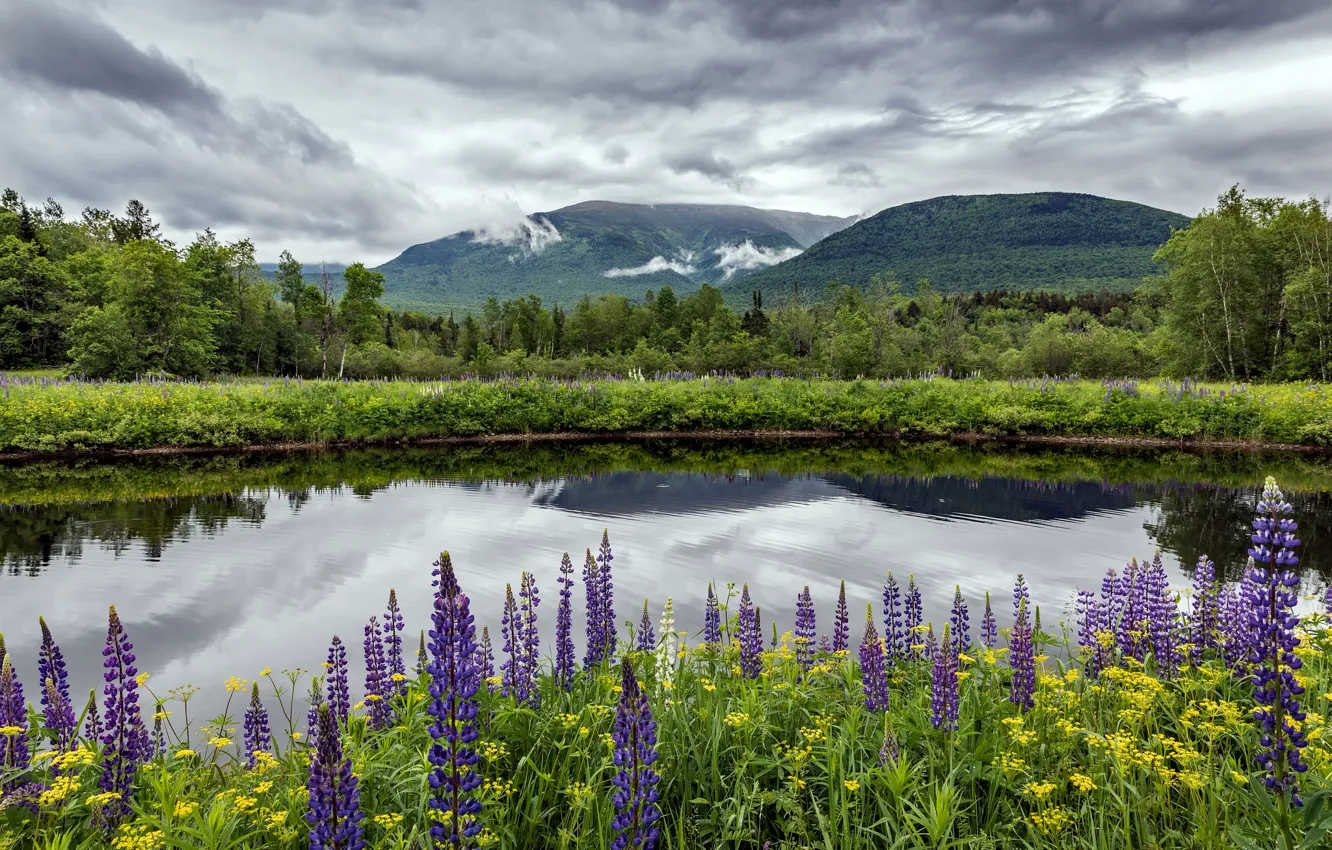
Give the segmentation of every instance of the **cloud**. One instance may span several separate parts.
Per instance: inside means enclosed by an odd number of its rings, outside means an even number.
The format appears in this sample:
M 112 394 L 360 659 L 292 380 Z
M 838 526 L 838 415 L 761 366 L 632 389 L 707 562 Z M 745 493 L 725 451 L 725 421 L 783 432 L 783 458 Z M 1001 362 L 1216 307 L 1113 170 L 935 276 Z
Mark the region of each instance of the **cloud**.
M 562 241 L 561 235 L 556 228 L 548 219 L 524 216 L 514 222 L 485 225 L 473 231 L 472 242 L 485 244 L 512 245 L 521 248 L 525 254 L 539 254 L 552 244 Z
M 606 271 L 603 275 L 608 278 L 631 277 L 667 271 L 672 271 L 685 276 L 692 276 L 698 269 L 686 260 L 670 261 L 659 255 L 654 257 L 646 263 L 640 266 L 631 268 L 613 268 Z M 692 260 L 692 253 L 688 256 Z
M 876 188 L 882 185 L 881 180 L 874 170 L 863 163 L 851 163 L 840 168 L 835 177 L 829 181 L 830 185 L 836 185 L 854 188 Z
M 742 243 L 734 245 L 723 245 L 714 252 L 718 257 L 717 267 L 723 271 L 724 279 L 729 280 L 738 271 L 768 267 L 792 258 L 801 254 L 803 249 L 792 247 L 778 249 L 755 246 L 750 239 Z

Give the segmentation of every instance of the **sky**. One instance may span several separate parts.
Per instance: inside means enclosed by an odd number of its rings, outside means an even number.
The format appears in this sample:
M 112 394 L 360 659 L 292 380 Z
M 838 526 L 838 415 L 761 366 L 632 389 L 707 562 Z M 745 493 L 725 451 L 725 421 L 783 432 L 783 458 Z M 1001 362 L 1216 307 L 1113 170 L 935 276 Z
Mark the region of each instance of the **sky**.
M 1254 195 L 1332 195 L 1332 2 L 1318 0 L 438 0 L 0 0 L 0 181 L 34 202 L 54 196 L 71 216 L 87 205 L 118 210 L 137 197 L 179 242 L 209 226 L 226 239 L 252 238 L 262 261 L 288 248 L 301 260 L 383 263 L 408 246 L 465 229 L 509 227 L 524 215 L 584 201 L 731 203 L 848 216 L 937 195 L 1055 190 L 1099 194 L 1195 215 L 1235 182 Z

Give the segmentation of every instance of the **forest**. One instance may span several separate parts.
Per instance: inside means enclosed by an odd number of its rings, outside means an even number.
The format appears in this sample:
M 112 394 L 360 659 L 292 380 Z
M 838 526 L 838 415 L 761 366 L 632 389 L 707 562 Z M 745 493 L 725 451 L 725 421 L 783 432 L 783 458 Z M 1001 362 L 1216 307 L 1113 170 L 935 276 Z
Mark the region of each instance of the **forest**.
M 122 216 L 92 207 L 71 218 L 55 200 L 33 205 L 10 189 L 0 196 L 0 370 L 54 369 L 83 378 L 263 376 L 440 378 L 467 374 L 573 376 L 594 372 L 780 374 L 889 377 L 934 373 L 994 378 L 1075 374 L 1084 377 L 1190 377 L 1233 382 L 1327 380 L 1332 366 L 1332 222 L 1327 201 L 1251 198 L 1235 186 L 1171 237 L 1154 255 L 1160 271 L 1131 292 L 1065 293 L 1056 291 L 939 293 L 925 280 L 906 282 L 885 268 L 862 288 L 831 281 L 765 301 L 758 289 L 744 312 L 730 309 L 720 289 L 706 285 L 687 295 L 664 287 L 639 299 L 589 294 L 570 304 L 547 304 L 535 296 L 488 302 L 476 313 L 436 316 L 385 308 L 383 275 L 353 262 L 339 276 L 312 274 L 287 251 L 271 278 L 259 266 L 251 240 L 224 242 L 207 229 L 182 248 L 164 237 L 145 204 L 130 200 Z

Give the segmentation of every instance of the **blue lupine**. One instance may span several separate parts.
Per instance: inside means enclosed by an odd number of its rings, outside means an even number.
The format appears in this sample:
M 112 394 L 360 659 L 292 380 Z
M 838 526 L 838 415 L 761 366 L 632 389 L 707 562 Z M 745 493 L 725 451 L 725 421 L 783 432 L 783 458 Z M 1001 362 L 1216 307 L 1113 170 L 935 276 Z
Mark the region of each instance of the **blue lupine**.
M 997 649 L 999 634 L 996 619 L 993 613 L 989 591 L 985 593 L 985 608 L 982 620 L 982 638 L 986 647 L 990 649 Z
M 520 577 L 519 606 L 519 635 L 523 672 L 527 685 L 527 704 L 534 708 L 539 705 L 540 694 L 537 683 L 540 665 L 540 641 L 538 621 L 538 609 L 540 602 L 539 590 L 536 584 L 534 574 L 525 570 Z
M 746 583 L 742 590 L 737 616 L 737 632 L 736 639 L 739 645 L 740 666 L 742 674 L 747 678 L 754 679 L 760 675 L 762 667 L 761 659 L 762 639 L 759 622 Z
M 350 714 L 350 694 L 348 678 L 348 666 L 345 646 L 339 637 L 335 635 L 332 639 L 325 667 L 328 671 L 326 681 L 327 692 L 326 701 L 340 728 L 346 728 Z
M 104 733 L 104 728 L 99 711 L 95 690 L 91 690 L 86 710 L 86 718 L 84 726 L 84 736 L 89 743 L 99 743 Z
M 958 641 L 950 635 L 950 625 L 945 625 L 942 642 L 934 651 L 931 673 L 931 723 L 936 730 L 951 731 L 957 729 L 958 713 Z
M 1178 667 L 1178 607 L 1168 587 L 1168 578 L 1158 550 L 1151 564 L 1146 570 L 1143 580 L 1147 606 L 1148 632 L 1148 641 L 1155 661 L 1158 674 L 1167 679 L 1172 679 Z
M 494 653 L 489 633 L 488 626 L 483 626 L 481 641 L 476 650 L 476 663 L 483 683 L 489 692 L 495 690 L 489 680 L 495 678 Z
M 923 607 L 920 589 L 916 583 L 913 574 L 909 574 L 909 578 L 905 601 L 905 627 L 908 643 L 911 647 L 918 646 L 916 642 L 923 623 Z M 923 653 L 913 648 L 909 650 L 912 658 L 921 658 Z
M 71 749 L 77 736 L 77 719 L 73 709 L 67 670 L 62 651 L 55 642 L 43 616 L 39 618 L 42 637 L 38 658 L 38 687 L 42 690 L 43 724 L 55 734 L 54 742 L 57 750 L 62 752 Z
M 402 695 L 407 689 L 403 634 L 405 622 L 398 605 L 395 589 L 391 588 L 389 594 L 383 629 L 387 677 L 390 683 L 390 690 L 393 695 Z
M 884 631 L 883 637 L 888 662 L 895 662 L 905 658 L 911 641 L 904 631 L 901 597 L 901 589 L 891 571 L 889 571 L 883 591 Z
M 243 744 L 248 766 L 253 769 L 257 761 L 256 752 L 271 752 L 271 733 L 268 713 L 260 698 L 258 683 L 254 683 L 252 687 L 251 700 L 244 714 L 243 731 Z
M 636 651 L 646 652 L 656 650 L 656 638 L 653 623 L 649 611 L 649 600 L 645 598 L 635 646 Z
M 960 591 L 960 585 L 955 585 L 955 594 L 950 616 L 950 620 L 953 650 L 956 653 L 963 653 L 970 650 L 971 643 L 970 639 L 968 607 Z M 948 644 L 949 640 L 945 639 L 944 644 Z
M 808 584 L 797 596 L 795 624 L 795 653 L 798 666 L 803 671 L 809 670 L 813 663 L 816 635 L 816 614 Z
M 427 757 L 432 767 L 429 777 L 432 794 L 428 807 L 437 814 L 430 831 L 433 841 L 460 847 L 471 842 L 481 829 L 476 817 L 481 810 L 481 802 L 472 795 L 482 782 L 475 768 L 480 758 L 472 746 L 479 735 L 476 724 L 478 709 L 476 695 L 480 685 L 480 672 L 476 664 L 475 626 L 468 597 L 458 585 L 449 556 L 445 551 L 438 562 L 436 590 L 431 618 L 429 672 L 431 676 L 429 714 L 433 719 L 429 730 L 433 741 Z
M 614 558 L 609 542 L 607 530 L 603 530 L 603 536 L 597 557 L 597 576 L 600 586 L 599 592 L 600 620 L 599 638 L 602 642 L 601 659 L 608 661 L 613 660 L 617 644 L 618 627 L 615 619 L 614 600 L 614 589 L 611 564 Z
M 28 770 L 31 763 L 31 755 L 28 738 L 29 728 L 22 686 L 8 653 L 0 656 L 0 728 L 17 731 L 7 734 L 0 734 L 0 774 L 10 773 L 19 774 Z M 22 783 L 16 774 L 0 785 L 0 792 L 12 791 Z
M 1296 777 L 1307 769 L 1300 756 L 1308 741 L 1302 725 L 1306 718 L 1297 698 L 1305 692 L 1295 677 L 1303 662 L 1294 652 L 1300 643 L 1295 630 L 1299 620 L 1294 611 L 1297 601 L 1298 576 L 1290 569 L 1299 563 L 1294 548 L 1299 545 L 1296 522 L 1288 517 L 1293 511 L 1272 476 L 1267 477 L 1253 525 L 1250 572 L 1255 575 L 1246 592 L 1243 609 L 1245 625 L 1252 636 L 1248 660 L 1258 708 L 1254 715 L 1261 729 L 1257 764 L 1266 771 L 1265 784 L 1281 796 L 1288 792 L 1294 805 L 1302 806 Z
M 344 756 L 337 719 L 327 704 L 318 708 L 316 741 L 310 763 L 307 785 L 309 810 L 304 817 L 310 827 L 309 850 L 362 850 L 365 846 L 361 822 L 364 816 L 359 804 L 358 779 L 353 775 L 351 759 Z
M 521 625 L 517 604 L 510 584 L 506 584 L 506 592 L 501 624 L 502 647 L 503 659 L 500 664 L 501 692 L 502 696 L 512 696 L 519 705 L 527 701 L 528 695 L 528 685 L 525 675 L 525 656 L 522 650 L 520 633 Z
M 1009 636 L 1010 656 L 1010 663 L 1013 673 L 1010 683 L 1010 701 L 1023 711 L 1030 710 L 1034 705 L 1035 677 L 1033 636 L 1027 609 L 1027 602 L 1025 598 L 1019 598 L 1015 624 Z
M 704 622 L 703 638 L 704 642 L 715 649 L 721 645 L 720 605 L 709 582 Z
M 583 665 L 590 674 L 592 668 L 603 659 L 602 619 L 600 598 L 602 589 L 599 573 L 599 567 L 589 548 L 586 553 L 582 576 L 585 590 L 586 618 L 585 628 L 587 645 Z
M 1219 595 L 1214 564 L 1205 554 L 1200 556 L 1194 570 L 1192 584 L 1192 607 L 1190 621 L 1190 641 L 1193 645 L 1190 655 L 1194 664 L 1201 663 L 1205 653 L 1218 647 L 1218 634 L 1220 630 L 1218 601 Z
M 562 558 L 558 583 L 560 587 L 556 621 L 554 677 L 557 684 L 567 690 L 571 689 L 575 670 L 575 651 L 572 635 L 572 608 L 573 566 L 569 555 L 566 551 Z
M 364 648 L 366 673 L 364 686 L 369 727 L 373 732 L 389 728 L 393 723 L 391 703 L 390 701 L 396 690 L 388 675 L 382 631 L 376 617 L 372 616 L 364 629 Z
M 872 712 L 883 712 L 889 709 L 889 695 L 885 665 L 884 647 L 875 628 L 872 605 L 867 605 L 866 622 L 859 651 L 862 680 L 866 709 Z
M 626 656 L 621 663 L 621 694 L 612 731 L 614 747 L 613 762 L 618 771 L 611 782 L 617 789 L 612 798 L 616 813 L 610 828 L 617 833 L 610 846 L 612 850 L 651 850 L 656 845 L 659 831 L 656 823 L 660 817 L 657 786 L 660 776 L 651 768 L 657 759 L 656 744 L 656 724 L 645 692 L 640 687 L 630 661 Z
M 845 583 L 844 579 L 840 584 L 838 603 L 835 612 L 832 648 L 834 652 L 844 652 L 849 650 L 849 610 L 847 606 Z
M 139 701 L 136 660 L 130 643 L 114 606 L 110 606 L 108 633 L 103 651 L 105 724 L 102 740 L 102 772 L 99 783 L 104 792 L 117 794 L 117 798 L 104 806 L 100 813 L 102 823 L 109 827 L 118 823 L 129 811 L 129 800 L 133 779 L 139 764 L 149 758 L 151 749 L 148 733 L 143 723 Z
M 1075 611 L 1079 627 L 1078 640 L 1079 656 L 1083 661 L 1086 674 L 1094 678 L 1098 676 L 1101 669 L 1101 663 L 1097 633 L 1100 629 L 1100 608 L 1096 600 L 1096 594 L 1092 591 L 1079 589 Z

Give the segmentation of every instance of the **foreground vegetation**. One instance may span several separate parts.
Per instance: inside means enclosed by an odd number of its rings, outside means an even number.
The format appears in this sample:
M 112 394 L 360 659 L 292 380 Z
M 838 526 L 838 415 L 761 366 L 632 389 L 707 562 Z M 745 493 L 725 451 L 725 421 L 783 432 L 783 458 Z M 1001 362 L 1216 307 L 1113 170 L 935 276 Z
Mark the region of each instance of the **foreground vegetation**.
M 1332 633 L 1322 612 L 1296 619 L 1292 510 L 1269 477 L 1259 508 L 1250 567 L 1239 587 L 1216 582 L 1209 559 L 1200 559 L 1189 592 L 1170 591 L 1159 559 L 1108 573 L 1100 592 L 1081 591 L 1069 622 L 1043 625 L 1020 575 L 1011 601 L 955 599 L 948 622 L 924 623 L 915 581 L 888 581 L 862 621 L 843 593 L 829 622 L 805 590 L 794 588 L 796 632 L 768 637 L 747 586 L 710 601 L 700 642 L 675 631 L 671 599 L 659 619 L 616 625 L 609 539 L 583 565 L 587 651 L 578 669 L 572 635 L 574 569 L 567 555 L 559 571 L 553 651 L 542 657 L 537 578 L 525 572 L 499 620 L 502 644 L 477 627 L 446 553 L 437 565 L 432 618 L 413 672 L 395 597 L 364 626 L 364 698 L 352 706 L 347 646 L 335 636 L 321 673 L 260 671 L 253 683 L 232 677 L 223 715 L 203 723 L 189 715 L 194 686 L 155 695 L 113 608 L 107 638 L 105 687 L 76 718 L 60 649 L 44 625 L 37 675 L 46 683 L 41 709 L 25 705 L 17 662 L 6 655 L 0 669 L 0 822 L 5 846 L 48 848 L 324 848 L 453 846 L 519 848 L 954 848 L 1319 848 L 1331 823 L 1332 736 L 1321 713 L 1332 677 Z M 309 681 L 310 711 L 298 695 Z
M 162 238 L 146 207 L 133 200 L 123 216 L 92 208 L 70 221 L 56 201 L 33 207 L 12 191 L 0 196 L 0 369 L 56 367 L 86 378 L 234 375 L 432 379 L 511 374 L 572 378 L 587 372 L 773 372 L 887 378 L 924 373 L 979 374 L 991 379 L 1075 373 L 1090 378 L 1204 377 L 1230 382 L 1332 379 L 1332 219 L 1323 203 L 1247 197 L 1235 188 L 1171 236 L 1155 255 L 1161 276 L 1147 278 L 1140 259 L 1125 265 L 1122 250 L 1141 258 L 1144 248 L 1067 246 L 1034 263 L 1054 275 L 1136 275 L 1142 284 L 1135 292 L 985 292 L 940 294 L 917 274 L 925 262 L 953 269 L 941 283 L 1018 280 L 1005 258 L 1031 263 L 1040 238 L 1077 239 L 1063 213 L 1027 217 L 1019 232 L 987 237 L 999 254 L 979 254 L 968 227 L 927 246 L 926 255 L 879 256 L 869 247 L 831 245 L 841 262 L 856 254 L 855 273 L 839 281 L 816 277 L 795 282 L 779 266 L 757 276 L 752 303 L 736 304 L 711 285 L 688 294 L 663 286 L 638 298 L 592 294 L 558 304 L 530 296 L 489 301 L 475 312 L 444 317 L 384 309 L 384 276 L 359 264 L 315 275 L 285 252 L 271 280 L 260 268 L 249 240 L 225 243 L 207 230 L 181 248 Z M 1092 237 L 1119 244 L 1123 222 L 1112 215 Z M 878 216 L 843 233 L 845 238 L 897 221 Z M 807 262 L 816 263 L 828 251 L 810 250 Z M 923 243 L 915 238 L 893 242 L 918 249 Z M 969 253 L 949 254 L 961 238 Z
M 188 383 L 145 381 L 125 384 L 5 380 L 0 408 L 0 450 L 54 451 L 84 449 L 177 447 L 418 440 L 432 438 L 578 433 L 689 432 L 718 430 L 799 431 L 936 437 L 954 435 L 1103 437 L 1321 445 L 1332 443 L 1332 396 L 1319 385 L 1286 385 L 1257 388 L 1044 379 L 1019 383 L 937 378 L 885 382 L 754 378 L 686 378 L 659 380 L 592 379 L 569 381 L 535 379 L 469 380 L 441 382 L 322 382 Z

